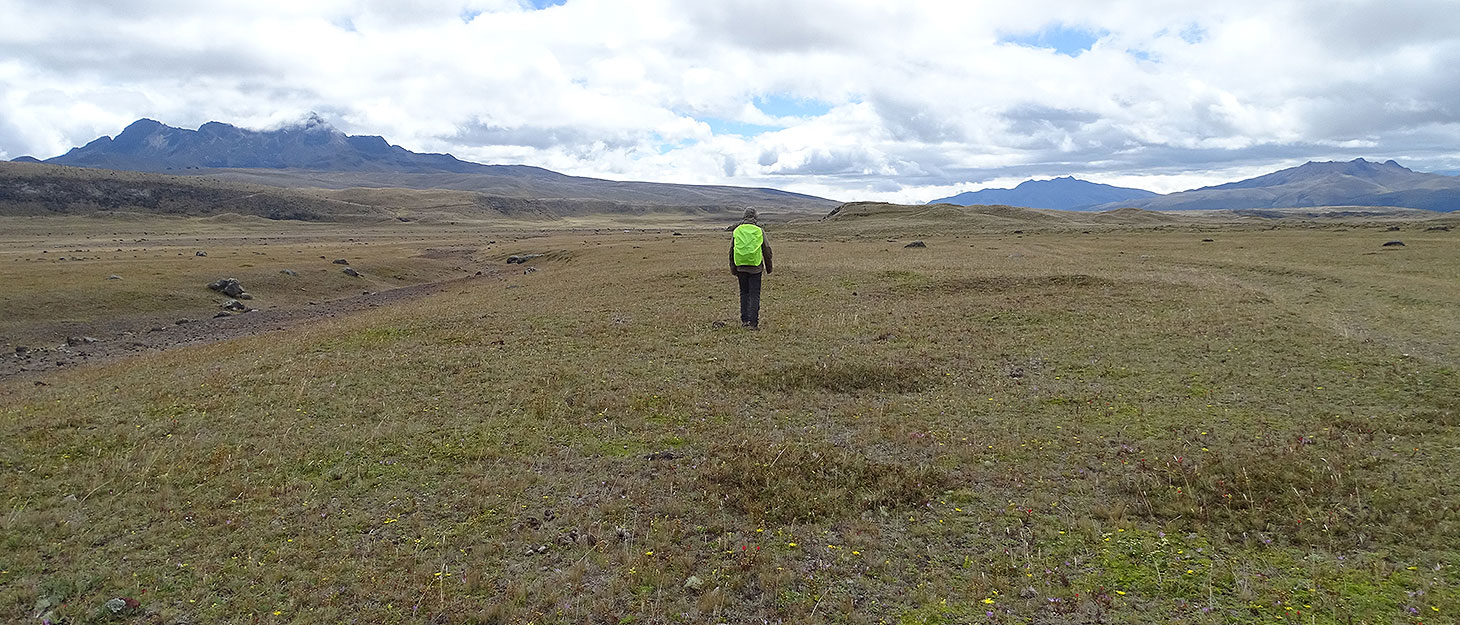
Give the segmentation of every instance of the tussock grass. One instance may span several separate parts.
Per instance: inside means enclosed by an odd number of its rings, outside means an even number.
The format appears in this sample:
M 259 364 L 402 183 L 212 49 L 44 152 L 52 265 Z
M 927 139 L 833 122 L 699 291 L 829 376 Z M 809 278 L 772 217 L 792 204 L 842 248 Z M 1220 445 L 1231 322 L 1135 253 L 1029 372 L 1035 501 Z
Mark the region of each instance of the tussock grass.
M 630 622 L 933 623 L 1396 623 L 1443 622 L 1460 611 L 1457 490 L 1452 476 L 1460 323 L 1453 315 L 1459 240 L 1449 233 L 1407 233 L 1404 254 L 1373 253 L 1383 230 L 984 234 L 946 231 L 920 250 L 809 227 L 772 233 L 778 270 L 766 279 L 761 332 L 737 328 L 735 283 L 724 267 L 724 233 L 536 233 L 521 250 L 571 252 L 495 280 L 266 335 L 160 353 L 0 386 L 0 614 L 29 620 L 42 599 L 74 623 L 101 621 L 96 608 L 116 595 L 140 599 L 145 617 L 159 622 L 604 623 Z M 444 238 L 426 246 L 376 247 L 387 265 L 432 249 L 483 247 Z M 516 248 L 468 255 L 484 263 Z
M 733 385 L 732 392 L 750 387 L 782 391 L 797 390 L 820 390 L 841 393 L 864 391 L 883 393 L 904 393 L 924 390 L 934 382 L 922 364 L 840 363 L 815 362 L 783 365 L 749 372 L 725 371 L 723 377 Z
M 727 505 L 749 517 L 755 525 L 771 524 L 780 525 L 840 519 L 878 510 L 915 508 L 927 503 L 946 489 L 947 477 L 927 466 L 911 467 L 897 461 L 875 461 L 848 450 L 824 443 L 795 443 L 778 447 L 742 441 L 737 443 L 713 445 L 707 453 L 709 465 L 702 478 L 710 492 L 719 494 Z

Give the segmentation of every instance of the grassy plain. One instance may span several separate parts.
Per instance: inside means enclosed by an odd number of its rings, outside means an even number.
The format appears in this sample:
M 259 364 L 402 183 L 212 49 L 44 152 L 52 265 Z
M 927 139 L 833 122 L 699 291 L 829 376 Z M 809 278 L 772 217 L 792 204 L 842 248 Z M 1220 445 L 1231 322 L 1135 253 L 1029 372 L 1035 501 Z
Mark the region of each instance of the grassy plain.
M 1097 229 L 918 230 L 926 249 L 906 249 L 892 222 L 825 223 L 770 228 L 777 271 L 766 278 L 762 331 L 740 329 L 722 231 L 534 233 L 501 253 L 559 251 L 536 268 L 421 299 L 223 343 L 177 349 L 0 385 L 0 614 L 17 623 L 48 611 L 67 622 L 256 623 L 1440 623 L 1460 620 L 1460 483 L 1450 471 L 1460 442 L 1460 233 L 1376 227 Z M 178 263 L 224 262 L 274 275 L 276 257 L 361 256 L 426 279 L 501 263 L 493 251 L 435 265 L 422 251 L 496 234 L 412 230 L 405 239 L 336 230 L 307 240 L 269 240 L 269 264 L 249 253 L 169 258 Z M 57 267 L 5 259 L 7 311 L 50 296 L 19 267 Z M 102 605 L 115 596 L 140 602 L 116 617 Z M 299 297 L 319 297 L 335 288 L 323 280 Z

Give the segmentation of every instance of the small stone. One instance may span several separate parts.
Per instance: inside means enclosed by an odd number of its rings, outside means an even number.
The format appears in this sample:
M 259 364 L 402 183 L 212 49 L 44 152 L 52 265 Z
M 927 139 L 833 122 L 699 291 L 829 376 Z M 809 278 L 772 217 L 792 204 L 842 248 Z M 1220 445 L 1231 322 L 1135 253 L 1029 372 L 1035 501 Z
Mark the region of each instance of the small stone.
M 1382 244 L 1383 247 L 1400 247 L 1405 246 L 1404 242 L 1397 240 L 1392 240 L 1394 241 L 1389 241 Z
M 244 288 L 238 280 L 230 277 L 217 280 L 208 284 L 208 288 L 212 290 L 221 292 L 229 297 L 237 298 L 240 294 L 245 292 Z
M 238 300 L 236 299 L 229 299 L 221 306 L 226 310 L 241 312 L 247 310 L 247 306 Z
M 926 244 L 922 241 L 914 241 L 905 245 L 904 248 L 927 248 Z
M 1214 239 L 1209 238 L 1205 238 L 1201 240 L 1203 241 L 1201 242 L 1207 243 L 1214 242 Z
M 123 278 L 119 275 L 113 274 L 107 277 L 107 280 L 120 280 Z
M 187 318 L 183 318 L 175 321 L 175 325 L 183 325 L 188 324 L 193 322 L 193 320 Z
M 331 262 L 334 264 L 344 265 L 348 265 L 349 264 L 347 260 L 342 258 L 341 259 L 337 259 Z
M 207 255 L 206 251 L 200 250 L 195 252 L 195 256 L 198 257 L 206 257 Z
M 1402 229 L 1398 226 L 1389 226 L 1386 230 L 1386 231 L 1391 232 L 1396 232 L 1401 230 Z
M 242 292 L 238 294 L 237 299 L 244 300 L 252 300 L 253 296 L 246 292 Z
M 289 269 L 285 269 L 280 271 L 281 274 L 291 276 L 296 276 L 298 275 L 296 271 Z
M 94 338 L 85 336 L 73 336 L 67 338 L 66 342 L 68 346 L 76 346 L 94 344 L 98 342 L 98 340 Z
M 342 271 L 347 275 L 353 277 L 360 277 L 361 275 L 360 273 L 352 268 L 347 266 Z
M 693 591 L 698 591 L 702 589 L 705 582 L 696 576 L 691 576 L 684 582 L 684 588 Z
M 223 318 L 227 318 L 233 316 L 227 312 L 219 312 L 214 315 L 214 319 Z
M 30 349 L 26 346 L 16 346 L 14 350 L 16 354 L 26 354 Z

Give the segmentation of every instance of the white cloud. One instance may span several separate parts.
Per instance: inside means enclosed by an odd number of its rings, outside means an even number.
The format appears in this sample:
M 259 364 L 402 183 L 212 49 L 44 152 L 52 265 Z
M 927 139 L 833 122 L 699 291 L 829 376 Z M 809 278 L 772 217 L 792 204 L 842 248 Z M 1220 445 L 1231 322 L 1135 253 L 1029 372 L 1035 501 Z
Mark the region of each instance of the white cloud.
M 534 164 L 576 175 L 692 183 L 770 186 L 842 199 L 920 201 L 1027 178 L 1069 175 L 1166 191 L 1233 179 L 1312 158 L 1396 158 L 1417 169 L 1454 169 L 1460 161 L 1460 14 L 1448 0 L 1349 0 L 1338 4 L 1292 0 L 1234 0 L 1222 3 L 1003 1 L 887 3 L 870 0 L 573 0 L 538 12 L 515 0 L 265 0 L 201 3 L 182 0 L 0 0 L 0 157 L 55 155 L 144 117 L 191 128 L 211 119 L 262 128 L 318 111 L 347 133 L 379 135 L 416 151 L 450 152 L 472 160 Z M 1089 49 L 1072 55 L 1003 41 L 1057 27 L 1099 36 Z M 754 106 L 767 96 L 825 103 L 825 114 L 778 117 Z M 766 130 L 713 132 L 727 123 Z

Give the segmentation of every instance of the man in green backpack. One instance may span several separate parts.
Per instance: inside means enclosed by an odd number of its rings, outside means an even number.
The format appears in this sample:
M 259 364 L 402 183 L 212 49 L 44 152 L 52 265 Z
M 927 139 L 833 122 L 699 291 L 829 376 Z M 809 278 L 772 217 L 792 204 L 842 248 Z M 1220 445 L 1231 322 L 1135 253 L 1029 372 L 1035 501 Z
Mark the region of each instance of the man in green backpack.
M 738 278 L 740 293 L 740 314 L 742 326 L 758 331 L 762 272 L 768 274 L 772 272 L 772 250 L 766 241 L 763 229 L 757 224 L 758 216 L 756 209 L 746 208 L 741 223 L 734 229 L 730 257 L 732 273 Z

